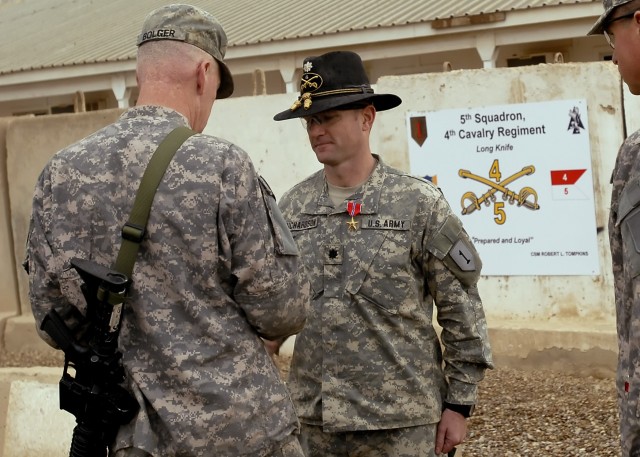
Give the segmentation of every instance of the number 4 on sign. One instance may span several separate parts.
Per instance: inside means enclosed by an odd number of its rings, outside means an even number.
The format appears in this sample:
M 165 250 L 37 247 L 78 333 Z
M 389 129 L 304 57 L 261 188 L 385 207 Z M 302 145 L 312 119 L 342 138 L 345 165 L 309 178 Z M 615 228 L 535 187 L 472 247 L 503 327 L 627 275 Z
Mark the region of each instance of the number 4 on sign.
M 551 170 L 550 175 L 552 190 L 554 200 L 580 200 L 588 198 L 586 193 L 581 188 L 581 184 L 580 179 L 586 171 L 586 169 L 573 169 L 571 170 Z

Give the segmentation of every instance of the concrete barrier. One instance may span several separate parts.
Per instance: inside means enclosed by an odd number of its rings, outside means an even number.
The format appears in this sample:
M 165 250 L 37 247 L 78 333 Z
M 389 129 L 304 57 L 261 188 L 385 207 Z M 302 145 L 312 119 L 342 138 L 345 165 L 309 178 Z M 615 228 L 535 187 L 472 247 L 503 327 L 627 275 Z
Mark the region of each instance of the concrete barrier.
M 0 368 L 0 440 L 2 452 L 1 457 L 68 457 L 75 420 L 70 413 L 59 409 L 58 384 L 62 372 L 61 368 L 43 367 L 34 367 L 30 368 Z

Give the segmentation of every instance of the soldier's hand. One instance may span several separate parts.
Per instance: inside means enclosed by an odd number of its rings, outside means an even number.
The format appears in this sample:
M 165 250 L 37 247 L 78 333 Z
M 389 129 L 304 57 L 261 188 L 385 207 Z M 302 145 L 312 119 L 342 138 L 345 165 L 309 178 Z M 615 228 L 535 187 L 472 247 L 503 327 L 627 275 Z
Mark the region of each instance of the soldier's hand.
M 448 409 L 445 409 L 442 414 L 437 430 L 435 452 L 436 454 L 447 453 L 451 451 L 455 446 L 463 442 L 466 436 L 467 430 L 467 424 L 464 416 Z
M 279 355 L 279 350 L 284 341 L 284 339 L 272 340 L 268 340 L 263 338 L 263 342 L 270 356 Z

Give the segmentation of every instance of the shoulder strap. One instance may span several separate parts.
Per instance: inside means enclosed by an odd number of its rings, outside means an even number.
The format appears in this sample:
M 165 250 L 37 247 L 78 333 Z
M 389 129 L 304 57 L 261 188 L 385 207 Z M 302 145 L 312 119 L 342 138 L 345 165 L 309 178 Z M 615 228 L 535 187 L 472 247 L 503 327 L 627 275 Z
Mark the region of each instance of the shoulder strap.
M 179 147 L 191 136 L 196 133 L 187 127 L 178 127 L 168 134 L 151 157 L 140 183 L 129 219 L 122 228 L 122 244 L 115 264 L 114 269 L 130 278 L 133 270 L 139 248 L 146 231 L 146 226 L 154 196 L 168 166 Z

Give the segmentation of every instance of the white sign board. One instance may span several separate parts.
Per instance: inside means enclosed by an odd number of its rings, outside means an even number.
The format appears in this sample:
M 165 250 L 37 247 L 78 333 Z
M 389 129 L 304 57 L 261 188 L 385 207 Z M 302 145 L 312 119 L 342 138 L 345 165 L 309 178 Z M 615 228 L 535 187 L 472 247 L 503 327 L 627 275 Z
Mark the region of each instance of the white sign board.
M 411 173 L 430 179 L 440 187 L 455 213 L 460 217 L 481 256 L 484 275 L 599 275 L 599 265 L 586 100 L 562 100 L 557 101 L 423 112 L 409 112 L 407 116 Z

